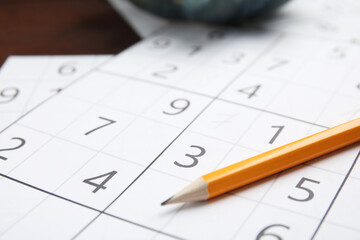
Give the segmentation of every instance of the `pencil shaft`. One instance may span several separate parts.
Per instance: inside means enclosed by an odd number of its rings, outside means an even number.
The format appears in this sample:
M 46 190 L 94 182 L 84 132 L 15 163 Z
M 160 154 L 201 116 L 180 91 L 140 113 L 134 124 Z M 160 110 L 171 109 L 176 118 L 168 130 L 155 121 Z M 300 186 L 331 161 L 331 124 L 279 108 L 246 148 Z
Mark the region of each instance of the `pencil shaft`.
M 208 190 L 209 194 L 208 199 L 261 179 L 305 162 L 328 153 L 356 142 L 360 141 L 360 118 L 354 120 L 335 127 L 288 144 L 253 157 L 229 166 L 218 170 L 201 177 L 208 183 Z

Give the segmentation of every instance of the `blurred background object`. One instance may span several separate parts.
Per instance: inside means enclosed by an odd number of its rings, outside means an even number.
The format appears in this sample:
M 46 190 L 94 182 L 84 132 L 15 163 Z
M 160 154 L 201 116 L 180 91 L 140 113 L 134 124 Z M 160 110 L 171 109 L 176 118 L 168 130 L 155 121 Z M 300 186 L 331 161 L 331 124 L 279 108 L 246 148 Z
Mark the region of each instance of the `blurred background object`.
M 0 67 L 8 55 L 69 54 L 115 54 L 128 47 L 140 39 L 130 26 L 113 9 L 106 1 L 100 0 L 34 0 L 30 1 L 24 0 L 0 0 Z
M 220 23 L 237 22 L 244 19 L 257 16 L 261 16 L 271 12 L 288 1 L 289 0 L 129 0 L 138 6 L 150 12 L 169 19 L 182 20 L 180 19 L 214 23 Z

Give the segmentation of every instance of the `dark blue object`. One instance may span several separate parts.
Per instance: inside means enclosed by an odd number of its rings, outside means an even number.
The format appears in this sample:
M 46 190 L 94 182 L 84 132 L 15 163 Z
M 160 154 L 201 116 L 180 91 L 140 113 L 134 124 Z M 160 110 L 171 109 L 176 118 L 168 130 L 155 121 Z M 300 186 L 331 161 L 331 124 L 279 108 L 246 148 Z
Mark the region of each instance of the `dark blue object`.
M 237 22 L 246 18 L 258 16 L 266 14 L 272 11 L 289 0 L 130 0 L 131 2 L 144 9 L 160 16 L 170 19 L 182 19 L 206 22 L 220 23 L 231 22 Z

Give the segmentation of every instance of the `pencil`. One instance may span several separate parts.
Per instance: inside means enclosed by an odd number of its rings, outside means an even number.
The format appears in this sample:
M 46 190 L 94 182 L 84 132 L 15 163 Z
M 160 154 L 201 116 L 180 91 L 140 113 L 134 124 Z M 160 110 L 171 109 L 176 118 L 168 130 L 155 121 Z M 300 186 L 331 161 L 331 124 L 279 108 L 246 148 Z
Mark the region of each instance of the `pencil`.
M 360 118 L 353 120 L 304 138 L 250 158 L 202 176 L 161 204 L 164 205 L 175 203 L 196 201 L 207 200 L 240 187 L 277 173 L 305 162 L 336 150 L 354 143 L 360 141 Z

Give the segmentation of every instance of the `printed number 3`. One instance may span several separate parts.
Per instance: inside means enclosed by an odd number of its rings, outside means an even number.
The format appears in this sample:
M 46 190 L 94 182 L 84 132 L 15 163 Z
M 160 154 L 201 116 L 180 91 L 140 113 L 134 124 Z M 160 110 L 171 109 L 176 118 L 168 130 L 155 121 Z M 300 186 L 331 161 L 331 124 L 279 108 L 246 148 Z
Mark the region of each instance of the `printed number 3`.
M 185 154 L 185 156 L 190 158 L 194 161 L 190 164 L 187 164 L 187 165 L 179 163 L 180 162 L 175 161 L 174 164 L 180 167 L 186 168 L 190 168 L 196 166 L 198 163 L 198 157 L 199 157 L 203 156 L 206 152 L 206 150 L 202 147 L 194 145 L 191 145 L 190 147 L 199 149 L 201 151 L 197 154 L 193 155 L 189 154 Z

